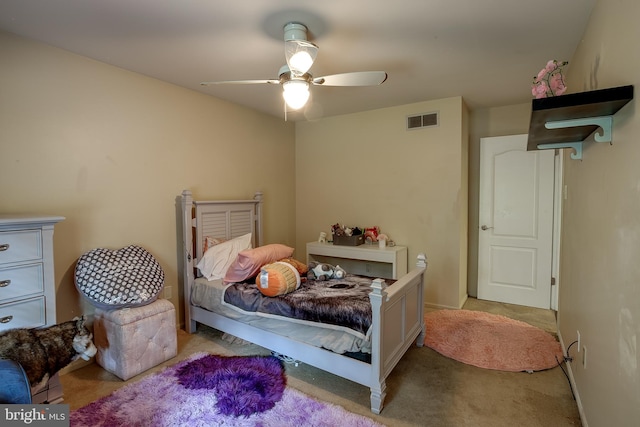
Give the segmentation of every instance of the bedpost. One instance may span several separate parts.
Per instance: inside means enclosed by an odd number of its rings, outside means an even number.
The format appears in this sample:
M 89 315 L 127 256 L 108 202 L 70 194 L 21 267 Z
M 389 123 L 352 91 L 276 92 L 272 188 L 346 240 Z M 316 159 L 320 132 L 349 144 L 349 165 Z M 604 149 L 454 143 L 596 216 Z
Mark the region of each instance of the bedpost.
M 255 227 L 257 235 L 257 241 L 256 246 L 264 245 L 263 234 L 262 220 L 263 200 L 263 194 L 261 191 L 257 191 L 254 196 L 254 199 L 258 202 L 256 205 L 256 227 Z
M 196 330 L 196 322 L 191 320 L 191 306 L 190 302 L 191 288 L 194 278 L 193 237 L 193 216 L 192 212 L 193 206 L 193 200 L 191 190 L 184 190 L 181 197 L 182 207 L 182 225 L 181 229 L 182 233 L 182 247 L 183 281 L 183 288 L 185 328 L 188 333 L 194 333 Z
M 371 285 L 372 290 L 369 295 L 372 311 L 372 328 L 371 339 L 372 343 L 371 356 L 371 378 L 370 389 L 371 393 L 370 397 L 371 411 L 376 414 L 380 414 L 383 406 L 386 393 L 386 387 L 385 376 L 383 372 L 383 367 L 384 361 L 381 360 L 384 338 L 384 328 L 381 326 L 384 325 L 385 310 L 383 310 L 383 302 L 387 297 L 385 280 L 379 278 L 374 280 Z
M 418 300 L 420 303 L 418 309 L 418 318 L 421 319 L 424 319 L 424 276 L 427 266 L 427 259 L 425 253 L 419 253 L 417 257 L 417 261 L 416 266 L 420 268 L 424 268 L 422 275 L 421 285 L 418 290 Z M 423 320 L 422 325 L 421 331 L 416 339 L 416 343 L 417 347 L 423 347 L 426 333 L 426 326 L 424 320 Z

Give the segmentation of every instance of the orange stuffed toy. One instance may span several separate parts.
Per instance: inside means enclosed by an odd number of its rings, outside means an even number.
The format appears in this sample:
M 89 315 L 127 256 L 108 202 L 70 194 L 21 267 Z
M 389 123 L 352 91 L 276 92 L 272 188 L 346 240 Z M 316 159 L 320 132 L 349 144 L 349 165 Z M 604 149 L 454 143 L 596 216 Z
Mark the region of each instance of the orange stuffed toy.
M 300 286 L 301 280 L 301 276 L 307 272 L 307 265 L 292 258 L 288 258 L 262 266 L 260 272 L 256 278 L 256 284 L 258 289 L 266 296 L 272 297 L 292 292 Z

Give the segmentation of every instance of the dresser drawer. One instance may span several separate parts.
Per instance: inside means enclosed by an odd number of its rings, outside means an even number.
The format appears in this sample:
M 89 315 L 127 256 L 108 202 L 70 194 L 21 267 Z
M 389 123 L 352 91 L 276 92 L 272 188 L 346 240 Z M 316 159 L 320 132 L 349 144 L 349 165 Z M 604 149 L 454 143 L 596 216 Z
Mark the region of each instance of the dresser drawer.
M 36 296 L 44 292 L 44 284 L 43 267 L 42 263 L 38 263 L 12 267 L 0 268 L 0 304 L 10 300 L 23 299 L 29 296 Z
M 0 331 L 18 328 L 31 328 L 45 326 L 45 297 L 36 298 L 10 303 L 0 305 Z
M 10 231 L 0 232 L 0 266 L 9 263 L 38 260 L 42 259 L 42 237 L 41 230 L 25 230 L 23 231 Z

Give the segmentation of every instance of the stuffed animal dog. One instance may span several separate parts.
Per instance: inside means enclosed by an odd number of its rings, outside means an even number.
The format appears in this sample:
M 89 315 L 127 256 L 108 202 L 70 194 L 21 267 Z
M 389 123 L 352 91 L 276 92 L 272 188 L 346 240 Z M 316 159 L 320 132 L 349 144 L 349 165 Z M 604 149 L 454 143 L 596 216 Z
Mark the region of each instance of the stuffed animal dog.
M 0 357 L 13 360 L 21 364 L 26 373 L 32 387 L 38 387 L 47 382 L 49 378 L 78 358 L 88 360 L 96 354 L 97 350 L 92 341 L 92 335 L 85 326 L 84 316 L 54 326 L 38 329 L 12 329 L 0 333 Z
M 346 275 L 346 271 L 338 265 L 334 267 L 334 266 L 325 263 L 311 262 L 307 273 L 307 278 L 311 280 L 325 281 L 332 279 L 343 279 Z

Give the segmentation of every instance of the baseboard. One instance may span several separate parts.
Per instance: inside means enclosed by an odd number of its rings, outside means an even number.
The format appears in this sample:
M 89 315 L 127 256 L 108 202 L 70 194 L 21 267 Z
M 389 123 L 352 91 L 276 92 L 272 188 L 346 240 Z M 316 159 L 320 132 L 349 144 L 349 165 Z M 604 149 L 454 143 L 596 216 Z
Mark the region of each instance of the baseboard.
M 436 309 L 462 309 L 465 304 L 469 298 L 470 297 L 468 293 L 464 293 L 466 294 L 459 296 L 458 306 L 446 305 L 441 304 L 437 304 L 426 302 L 424 304 L 425 308 Z
M 573 373 L 572 365 L 572 361 L 567 361 L 565 365 L 566 365 L 567 369 L 567 374 L 569 378 L 570 386 L 572 390 L 577 404 L 582 425 L 582 427 L 588 427 L 586 416 L 581 400 L 578 388 L 577 387 Z M 561 332 L 558 327 L 558 337 L 562 348 L 563 354 L 567 355 L 567 350 L 563 340 Z
M 437 304 L 429 303 L 425 303 L 424 305 L 425 309 L 459 309 L 459 307 L 452 306 L 446 305 Z

